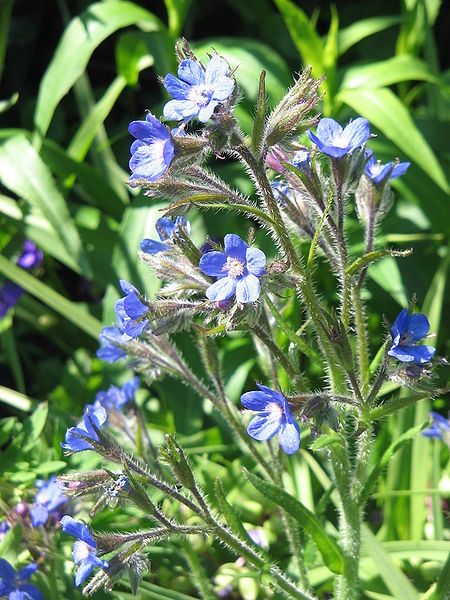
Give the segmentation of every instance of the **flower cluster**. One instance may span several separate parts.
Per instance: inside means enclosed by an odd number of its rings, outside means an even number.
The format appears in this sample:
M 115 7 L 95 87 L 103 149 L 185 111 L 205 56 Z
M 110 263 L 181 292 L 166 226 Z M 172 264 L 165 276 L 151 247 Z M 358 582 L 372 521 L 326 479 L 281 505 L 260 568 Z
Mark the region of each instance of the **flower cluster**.
M 52 515 L 58 520 L 59 512 L 66 503 L 68 499 L 63 493 L 62 489 L 55 475 L 48 480 L 36 480 L 36 486 L 38 489 L 33 504 L 30 509 L 30 515 L 33 526 L 45 525 Z

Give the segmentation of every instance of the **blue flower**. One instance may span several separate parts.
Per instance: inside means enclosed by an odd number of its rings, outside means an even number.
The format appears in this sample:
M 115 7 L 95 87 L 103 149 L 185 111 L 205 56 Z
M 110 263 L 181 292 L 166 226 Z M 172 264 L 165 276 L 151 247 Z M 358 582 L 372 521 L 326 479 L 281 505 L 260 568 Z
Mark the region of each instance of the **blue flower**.
M 159 241 L 148 239 L 143 239 L 140 243 L 140 249 L 144 252 L 150 254 L 154 254 L 172 249 L 171 243 L 176 233 L 181 229 L 185 231 L 189 236 L 190 230 L 190 225 L 186 218 L 182 216 L 178 216 L 175 220 L 165 217 L 158 219 L 155 227 L 161 241 Z
M 280 180 L 272 180 L 271 185 L 272 191 L 275 199 L 280 206 L 285 207 L 289 201 L 293 201 L 293 191 L 291 187 L 287 183 Z
M 97 429 L 100 429 L 107 419 L 107 414 L 105 408 L 98 403 L 95 404 L 87 406 L 82 420 L 77 426 L 69 428 L 66 433 L 65 442 L 61 444 L 62 448 L 68 452 L 76 452 L 93 449 L 93 447 L 86 438 L 99 443 L 99 438 L 92 424 L 93 423 Z
M 311 162 L 311 155 L 309 151 L 305 149 L 303 149 L 296 152 L 293 157 L 292 162 L 293 166 L 302 172 L 306 174 L 310 174 Z
M 422 432 L 423 436 L 438 438 L 445 442 L 450 446 L 450 421 L 438 413 L 434 412 L 430 412 L 429 416 L 431 417 L 432 421 L 430 427 Z
M 105 409 L 113 409 L 119 411 L 121 411 L 125 405 L 133 401 L 135 392 L 138 388 L 140 384 L 139 377 L 135 377 L 125 383 L 122 387 L 112 386 L 106 391 L 97 392 L 96 399 Z
M 7 520 L 6 519 L 0 522 L 0 542 L 6 534 L 10 529 L 11 527 Z
M 115 307 L 116 315 L 123 325 L 124 333 L 131 338 L 137 338 L 143 331 L 149 323 L 147 316 L 150 308 L 140 300 L 139 293 L 136 288 L 125 280 L 120 280 L 119 283 L 122 290 L 126 295 L 115 303 Z
M 248 303 L 256 301 L 260 294 L 260 283 L 259 279 L 264 273 L 266 258 L 262 251 L 251 247 L 238 236 L 234 234 L 227 234 L 224 239 L 224 252 L 212 251 L 205 254 L 201 257 L 199 266 L 203 273 L 219 279 L 205 290 L 207 298 L 212 301 L 218 301 L 229 300 L 234 294 L 238 303 Z
M 211 117 L 215 108 L 232 94 L 234 87 L 234 80 L 229 77 L 230 68 L 225 60 L 217 55 L 214 55 L 204 70 L 199 62 L 191 59 L 186 59 L 181 62 L 178 69 L 179 79 L 169 73 L 164 80 L 164 86 L 174 99 L 168 102 L 164 108 L 164 115 L 167 119 L 187 122 L 195 117 L 202 123 L 206 123 Z
M 115 326 L 102 328 L 99 338 L 101 346 L 96 353 L 97 357 L 109 363 L 112 363 L 126 356 L 126 352 L 121 346 L 129 341 L 131 338 L 123 332 L 123 328 L 119 324 Z
M 410 163 L 406 162 L 395 164 L 392 161 L 382 166 L 381 162 L 376 160 L 374 152 L 370 150 L 366 152 L 366 156 L 368 159 L 365 168 L 365 173 L 373 182 L 377 187 L 387 179 L 395 179 L 401 176 L 406 172 L 410 165 Z
M 409 314 L 407 309 L 403 309 L 398 316 L 391 329 L 393 341 L 392 345 L 388 352 L 389 355 L 396 358 L 402 362 L 414 362 L 420 364 L 428 362 L 433 356 L 435 352 L 435 348 L 430 346 L 422 345 L 417 346 L 416 343 L 423 339 L 428 333 L 430 328 L 429 322 L 425 315 L 421 314 Z
M 61 488 L 57 480 L 56 476 L 52 476 L 49 480 L 36 480 L 36 486 L 39 490 L 36 494 L 33 505 L 31 506 L 30 513 L 32 525 L 36 527 L 40 525 L 45 525 L 51 513 L 60 507 L 68 501 L 67 497 L 63 493 Z
M 137 180 L 144 179 L 153 182 L 161 178 L 169 167 L 173 159 L 175 152 L 174 143 L 171 134 L 165 126 L 155 117 L 149 113 L 146 116 L 146 121 L 133 121 L 129 126 L 129 131 L 136 139 L 131 146 L 131 158 L 129 162 L 129 166 L 132 173 L 130 180 Z
M 370 135 L 370 129 L 369 122 L 365 119 L 360 117 L 350 122 L 344 129 L 334 120 L 330 118 L 324 118 L 318 123 L 316 134 L 309 130 L 308 135 L 310 139 L 318 148 L 323 153 L 334 158 L 340 158 L 347 154 L 351 153 L 369 139 Z
M 289 404 L 285 397 L 280 393 L 258 383 L 257 385 L 260 391 L 253 391 L 244 393 L 241 397 L 241 402 L 244 407 L 258 413 L 249 424 L 247 431 L 250 436 L 259 441 L 268 441 L 278 433 L 278 440 L 281 447 L 286 454 L 293 454 L 299 449 L 300 439 L 300 429 L 292 414 Z
M 44 600 L 41 592 L 34 586 L 27 583 L 34 572 L 38 569 L 38 565 L 33 563 L 17 571 L 4 559 L 0 559 L 0 597 L 5 597 L 9 600 Z
M 78 540 L 74 543 L 72 554 L 75 565 L 79 566 L 75 578 L 75 585 L 78 586 L 89 576 L 95 566 L 106 569 L 109 563 L 97 557 L 97 545 L 87 525 L 74 519 L 66 514 L 61 520 L 62 530 Z

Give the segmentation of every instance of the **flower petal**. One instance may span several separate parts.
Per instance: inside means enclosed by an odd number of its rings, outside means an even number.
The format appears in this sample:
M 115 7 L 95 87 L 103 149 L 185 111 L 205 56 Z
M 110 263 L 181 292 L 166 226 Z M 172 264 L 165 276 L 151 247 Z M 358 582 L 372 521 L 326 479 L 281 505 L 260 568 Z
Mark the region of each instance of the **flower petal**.
M 72 516 L 66 515 L 61 519 L 61 523 L 63 532 L 68 534 L 80 540 L 86 542 L 90 546 L 96 549 L 96 544 L 89 531 L 89 529 L 86 524 L 75 520 Z
M 0 558 L 0 578 L 4 580 L 8 584 L 13 585 L 15 578 L 15 569 L 11 566 L 9 562 L 4 559 Z
M 249 245 L 236 234 L 227 234 L 224 239 L 224 244 L 225 254 L 230 257 L 239 259 L 243 261 L 245 260 L 246 254 Z
M 129 293 L 124 299 L 124 309 L 127 315 L 132 319 L 137 319 L 144 316 L 148 313 L 149 309 L 147 305 L 140 301 L 136 293 Z
M 38 570 L 38 566 L 35 562 L 24 567 L 18 571 L 17 570 L 16 579 L 21 581 L 23 582 L 29 580 L 32 575 Z
M 37 527 L 43 525 L 47 522 L 49 516 L 49 512 L 47 508 L 41 504 L 35 504 L 31 507 L 30 512 L 31 520 L 33 527 Z
M 178 76 L 184 81 L 192 85 L 196 85 L 203 84 L 205 80 L 205 72 L 201 65 L 197 61 L 190 59 L 186 59 L 181 61 L 178 70 Z
M 280 428 L 278 436 L 278 440 L 281 447 L 286 454 L 292 454 L 298 451 L 300 443 L 300 428 L 297 422 L 295 420 L 290 423 L 286 421 L 283 421 Z
M 316 131 L 316 134 L 322 144 L 329 146 L 334 146 L 341 135 L 343 131 L 343 129 L 339 123 L 331 118 L 324 118 L 319 121 Z
M 236 300 L 240 303 L 249 303 L 253 302 L 257 300 L 260 294 L 261 288 L 259 279 L 255 275 L 249 274 L 238 280 L 236 287 Z
M 169 218 L 165 217 L 161 217 L 156 221 L 155 228 L 159 236 L 161 241 L 165 241 L 168 239 L 172 238 L 175 228 L 175 221 Z
M 232 93 L 234 88 L 234 81 L 230 77 L 222 76 L 215 81 L 214 85 L 214 89 L 212 99 L 218 101 L 223 101 L 229 97 Z
M 339 158 L 347 154 L 348 150 L 345 148 L 324 144 L 310 129 L 307 133 L 310 139 L 318 148 L 321 152 L 327 155 L 331 156 L 335 158 Z
M 428 333 L 430 329 L 430 325 L 427 317 L 423 314 L 413 314 L 408 316 L 404 332 L 408 337 L 409 341 L 415 342 L 419 341 L 425 337 Z
M 279 392 L 261 384 L 257 382 L 256 384 L 259 389 L 267 395 L 274 399 L 281 404 L 283 404 L 285 400 L 285 397 Z
M 131 157 L 129 163 L 129 167 L 133 174 L 131 179 L 147 179 L 150 181 L 155 181 L 161 177 L 169 167 L 174 155 L 174 147 L 172 141 L 169 139 L 165 141 L 159 139 L 149 145 L 140 147 Z
M 20 590 L 26 594 L 25 598 L 27 599 L 25 600 L 44 600 L 42 595 L 40 591 L 34 586 L 30 584 L 25 584 L 21 586 Z M 14 600 L 12 596 L 10 594 L 9 596 L 9 600 Z
M 201 108 L 198 113 L 197 117 L 200 122 L 205 123 L 210 119 L 218 103 L 217 101 L 210 101 L 207 105 Z
M 223 77 L 228 75 L 230 71 L 230 67 L 225 59 L 216 54 L 210 60 L 206 67 L 205 78 L 205 84 L 214 84 L 215 87 L 217 83 Z
M 207 288 L 206 293 L 206 297 L 211 301 L 220 301 L 227 300 L 235 294 L 237 280 L 227 277 L 223 277 L 217 281 Z
M 216 251 L 212 251 L 207 253 L 202 256 L 199 263 L 199 267 L 203 273 L 210 276 L 221 277 L 226 276 L 226 273 L 223 268 L 227 261 L 225 254 L 221 252 Z
M 246 258 L 247 268 L 250 273 L 258 277 L 262 275 L 264 271 L 266 263 L 266 256 L 260 249 L 249 247 L 246 252 Z
M 411 163 L 409 162 L 403 162 L 394 166 L 394 167 L 390 175 L 390 179 L 395 179 L 405 174 L 409 167 Z
M 270 413 L 264 413 L 253 418 L 253 419 L 248 426 L 247 431 L 250 436 L 259 441 L 266 441 L 272 438 L 276 434 L 279 429 L 281 424 L 279 419 L 274 419 Z
M 175 99 L 179 100 L 183 100 L 187 98 L 190 91 L 191 87 L 187 82 L 182 81 L 171 74 L 168 74 L 164 79 L 163 84 L 168 93 Z
M 393 347 L 388 351 L 388 355 L 392 356 L 403 362 L 414 362 L 419 364 L 423 364 L 429 361 L 433 356 L 436 350 L 434 347 L 424 345 L 418 346 L 398 345 Z
M 349 153 L 360 146 L 370 138 L 370 125 L 367 119 L 359 117 L 350 122 L 344 129 L 340 138 L 339 146 L 346 147 Z
M 155 240 L 147 239 L 143 239 L 140 243 L 139 247 L 142 252 L 149 254 L 156 254 L 165 251 L 170 250 L 170 245 Z
M 408 319 L 408 313 L 407 309 L 403 309 L 397 317 L 390 330 L 392 336 L 395 343 L 399 343 L 398 342 L 401 336 L 405 330 Z
M 264 411 L 268 403 L 273 401 L 272 397 L 261 391 L 251 391 L 243 394 L 240 400 L 242 405 L 246 408 L 250 410 L 257 411 Z
M 170 100 L 164 107 L 164 115 L 166 119 L 171 120 L 187 120 L 191 119 L 197 115 L 199 110 L 198 106 L 193 102 L 189 100 Z
M 88 556 L 79 566 L 75 578 L 75 586 L 77 587 L 89 576 L 93 569 L 95 565 L 95 563 L 92 557 Z

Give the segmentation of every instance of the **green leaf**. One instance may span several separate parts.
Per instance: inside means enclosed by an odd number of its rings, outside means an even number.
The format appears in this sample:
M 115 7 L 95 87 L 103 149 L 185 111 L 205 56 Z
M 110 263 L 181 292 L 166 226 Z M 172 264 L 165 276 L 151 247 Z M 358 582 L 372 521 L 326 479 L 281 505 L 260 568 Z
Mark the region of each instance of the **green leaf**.
M 98 339 L 101 326 L 100 322 L 94 317 L 83 307 L 67 299 L 57 292 L 22 269 L 14 265 L 3 256 L 0 256 L 0 271 L 4 276 L 17 284 L 68 320 L 80 329 L 91 335 L 94 339 Z
M 378 89 L 360 89 L 344 90 L 340 92 L 338 98 L 347 104 L 359 114 L 365 117 L 402 151 L 406 155 L 419 165 L 439 187 L 445 191 L 449 189 L 447 181 L 442 169 L 434 153 L 421 133 L 416 126 L 408 110 L 391 90 L 386 88 Z
M 244 473 L 247 478 L 258 491 L 282 508 L 296 520 L 300 527 L 306 531 L 312 537 L 318 548 L 321 554 L 325 564 L 330 570 L 336 573 L 343 573 L 343 558 L 340 549 L 334 540 L 330 537 L 317 517 L 307 508 L 292 496 L 277 486 L 263 480 L 255 475 L 244 469 Z
M 81 163 L 86 156 L 96 136 L 98 130 L 108 116 L 127 83 L 126 79 L 121 75 L 117 76 L 106 90 L 102 97 L 95 105 L 81 124 L 67 149 L 67 153 L 69 157 Z
M 361 503 L 364 504 L 367 500 L 382 471 L 387 465 L 390 460 L 397 450 L 398 450 L 408 442 L 416 438 L 425 427 L 426 423 L 421 423 L 420 425 L 411 428 L 398 437 L 387 449 L 382 456 L 373 467 L 367 479 L 367 481 L 361 493 Z
M 399 55 L 386 60 L 367 64 L 360 66 L 351 67 L 345 71 L 341 85 L 341 90 L 347 89 L 374 88 L 386 87 L 398 83 L 398 82 L 416 80 L 439 84 L 441 80 L 430 72 L 428 67 L 422 60 L 410 55 Z
M 0 81 L 3 73 L 5 55 L 8 42 L 8 38 L 10 21 L 14 0 L 4 0 L 0 4 Z
M 137 84 L 140 72 L 154 64 L 154 58 L 150 52 L 147 42 L 148 36 L 140 32 L 128 32 L 121 35 L 116 46 L 116 60 L 118 73 L 125 78 L 128 85 L 133 86 Z
M 408 304 L 408 300 L 399 269 L 397 263 L 392 257 L 389 256 L 372 265 L 368 273 L 369 277 L 374 280 L 377 284 L 389 294 L 403 307 Z
M 60 471 L 66 467 L 67 463 L 64 461 L 56 460 L 51 461 L 47 461 L 40 463 L 37 467 L 33 467 L 33 471 L 38 475 L 48 475 L 53 474 Z
M 314 26 L 304 11 L 289 0 L 274 0 L 274 1 L 284 20 L 290 35 L 302 58 L 304 66 L 312 65 L 313 70 L 313 74 L 317 76 L 323 75 L 325 71 L 323 60 L 324 45 Z
M 404 573 L 399 569 L 395 565 L 388 553 L 384 550 L 370 530 L 367 526 L 363 524 L 362 532 L 363 536 L 363 542 L 368 553 L 374 561 L 377 567 L 378 572 L 387 587 L 394 597 L 404 600 L 418 600 L 418 594 Z
M 47 69 L 41 81 L 34 120 L 37 136 L 44 137 L 47 131 L 56 108 L 61 100 L 84 72 L 91 56 L 94 51 L 106 38 L 119 29 L 138 24 L 147 31 L 157 31 L 162 28 L 160 21 L 151 13 L 143 8 L 131 2 L 116 0 L 112 2 L 100 2 L 92 4 L 79 16 L 73 19 L 67 27 L 50 64 Z
M 160 212 L 161 204 L 152 202 L 150 207 L 148 198 L 139 197 L 134 200 L 132 205 L 125 210 L 118 235 L 118 239 L 113 251 L 112 264 L 117 277 L 132 282 L 142 292 L 151 297 L 159 288 L 159 280 L 155 277 L 150 275 L 148 267 L 140 263 L 138 256 L 139 244 L 142 239 L 148 237 L 154 237 L 154 226 L 157 219 L 161 216 Z
M 395 257 L 400 257 L 409 256 L 412 252 L 412 250 L 397 250 L 386 248 L 388 249 L 383 249 L 375 250 L 364 255 L 355 260 L 352 264 L 347 267 L 346 271 L 349 276 L 353 276 L 359 272 L 363 268 L 371 264 L 375 261 L 384 258 L 388 256 Z
M 0 385 L 0 402 L 3 402 L 9 405 L 15 409 L 21 411 L 26 412 L 30 411 L 34 403 L 35 402 L 25 395 L 17 391 Z
M 64 198 L 59 192 L 47 167 L 25 137 L 19 136 L 10 139 L 0 146 L 0 176 L 5 186 L 42 213 L 50 223 L 69 252 L 79 264 L 85 275 L 90 276 L 92 272 L 77 229 L 72 219 Z M 23 169 L 26 164 L 26 175 Z
M 14 565 L 17 560 L 17 556 L 20 551 L 20 543 L 22 536 L 23 531 L 21 523 L 17 523 L 15 526 L 8 530 L 4 537 L 0 542 L 0 557 Z
M 186 15 L 193 0 L 165 0 L 165 4 L 168 16 L 169 32 L 175 40 L 181 34 Z
M 256 106 L 255 117 L 252 134 L 252 146 L 254 153 L 259 154 L 264 130 L 266 114 L 266 99 L 265 82 L 266 72 L 263 70 L 260 75 L 259 83 L 257 104 Z
M 15 93 L 11 95 L 11 97 L 5 100 L 0 101 L 0 114 L 6 112 L 13 106 L 16 104 L 19 98 L 19 93 Z
M 402 17 L 398 16 L 388 16 L 384 17 L 374 17 L 361 20 L 351 24 L 347 27 L 340 30 L 338 34 L 338 54 L 341 55 L 348 51 L 353 46 L 359 42 L 370 36 L 402 22 Z
M 445 597 L 445 593 L 450 589 L 450 553 L 449 551 L 446 562 L 440 575 L 436 583 L 436 587 L 434 591 L 433 596 L 431 596 L 430 600 L 439 600 Z
M 30 450 L 34 444 L 39 438 L 44 428 L 48 414 L 48 404 L 45 402 L 41 402 L 36 408 L 32 414 L 27 419 L 24 424 L 24 430 L 26 442 L 24 450 L 26 452 Z

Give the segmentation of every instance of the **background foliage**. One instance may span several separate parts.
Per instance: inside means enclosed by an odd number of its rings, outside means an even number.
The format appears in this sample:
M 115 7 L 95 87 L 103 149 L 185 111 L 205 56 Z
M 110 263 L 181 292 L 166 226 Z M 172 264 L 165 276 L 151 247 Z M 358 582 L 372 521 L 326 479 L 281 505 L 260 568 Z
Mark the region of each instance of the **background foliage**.
M 279 100 L 293 79 L 291 73 L 310 63 L 316 76 L 324 74 L 322 113 L 344 122 L 358 114 L 369 119 L 378 136 L 371 145 L 384 163 L 395 156 L 413 163 L 405 177 L 392 183 L 397 193 L 396 206 L 382 224 L 381 241 L 402 248 L 414 247 L 414 255 L 399 262 L 387 257 L 371 269 L 369 286 L 370 330 L 374 353 L 380 345 L 384 331 L 383 318 L 392 320 L 415 292 L 423 312 L 428 314 L 441 356 L 449 353 L 446 288 L 449 262 L 448 182 L 450 117 L 449 94 L 450 75 L 444 56 L 447 19 L 438 0 L 406 0 L 399 2 L 342 1 L 337 6 L 326 3 L 258 0 L 135 2 L 113 0 L 101 2 L 5 0 L 0 6 L 0 248 L 0 274 L 27 290 L 16 309 L 0 321 L 0 408 L 7 418 L 0 422 L 0 512 L 6 513 L 20 500 L 31 500 L 35 478 L 63 471 L 67 465 L 59 446 L 63 433 L 97 390 L 122 381 L 131 374 L 95 359 L 99 328 L 114 321 L 113 303 L 119 297 L 118 278 L 127 279 L 151 296 L 159 283 L 138 263 L 136 250 L 142 237 L 152 237 L 161 206 L 127 187 L 129 146 L 128 123 L 149 109 L 159 115 L 166 95 L 157 78 L 177 69 L 172 45 L 182 33 L 202 58 L 213 47 L 228 58 L 246 97 L 237 111 L 246 132 L 250 132 L 260 69 L 266 69 L 269 103 Z M 444 518 L 448 500 L 448 458 L 444 447 L 417 436 L 390 463 L 370 504 L 362 572 L 368 598 L 419 597 L 408 579 L 398 569 L 399 563 L 422 595 L 434 581 L 448 549 L 449 530 Z M 157 384 L 139 396 L 157 439 L 175 430 L 207 483 L 221 475 L 228 499 L 249 525 L 263 525 L 282 562 L 281 524 L 266 501 L 242 480 L 240 455 L 207 404 L 176 382 Z M 180 548 L 165 546 L 152 549 L 154 577 L 143 584 L 142 598 L 186 598 L 195 596 Z M 289 491 L 324 518 L 316 501 L 328 487 L 327 474 L 308 450 L 307 438 L 299 455 L 288 462 L 293 483 Z M 261 378 L 261 367 L 249 354 L 249 339 L 233 337 L 223 342 L 228 393 L 236 401 L 251 382 Z M 379 456 L 407 429 L 424 421 L 432 403 L 426 399 L 382 425 L 378 438 Z M 220 562 L 230 562 L 231 576 L 245 598 L 257 597 L 258 582 L 245 576 L 224 549 L 215 548 L 209 557 L 204 541 L 198 541 L 209 576 L 216 576 Z M 231 215 L 191 214 L 195 241 L 201 243 L 206 233 L 221 237 L 230 230 L 243 234 L 254 223 L 238 223 Z M 14 265 L 24 238 L 33 239 L 46 255 L 39 273 L 29 274 Z M 103 512 L 95 521 L 104 530 L 137 521 L 130 508 L 121 512 Z M 233 162 L 222 161 L 217 170 L 245 193 L 252 193 Z M 0 544 L 0 555 L 14 559 L 23 532 L 17 526 Z M 59 565 L 58 589 L 66 598 L 79 597 L 72 587 L 70 571 L 52 558 L 51 565 Z M 177 340 L 200 372 L 200 361 L 188 335 Z M 50 565 L 40 576 L 49 598 L 58 597 L 48 584 Z M 331 298 L 336 294 L 326 272 L 318 271 Z M 325 574 L 318 569 L 311 579 L 330 589 Z M 360 244 L 355 217 L 354 250 Z M 87 467 L 90 457 L 70 461 Z M 294 315 L 299 309 L 293 299 L 290 308 Z M 52 557 L 69 550 L 58 547 Z M 115 596 L 130 597 L 125 590 Z

